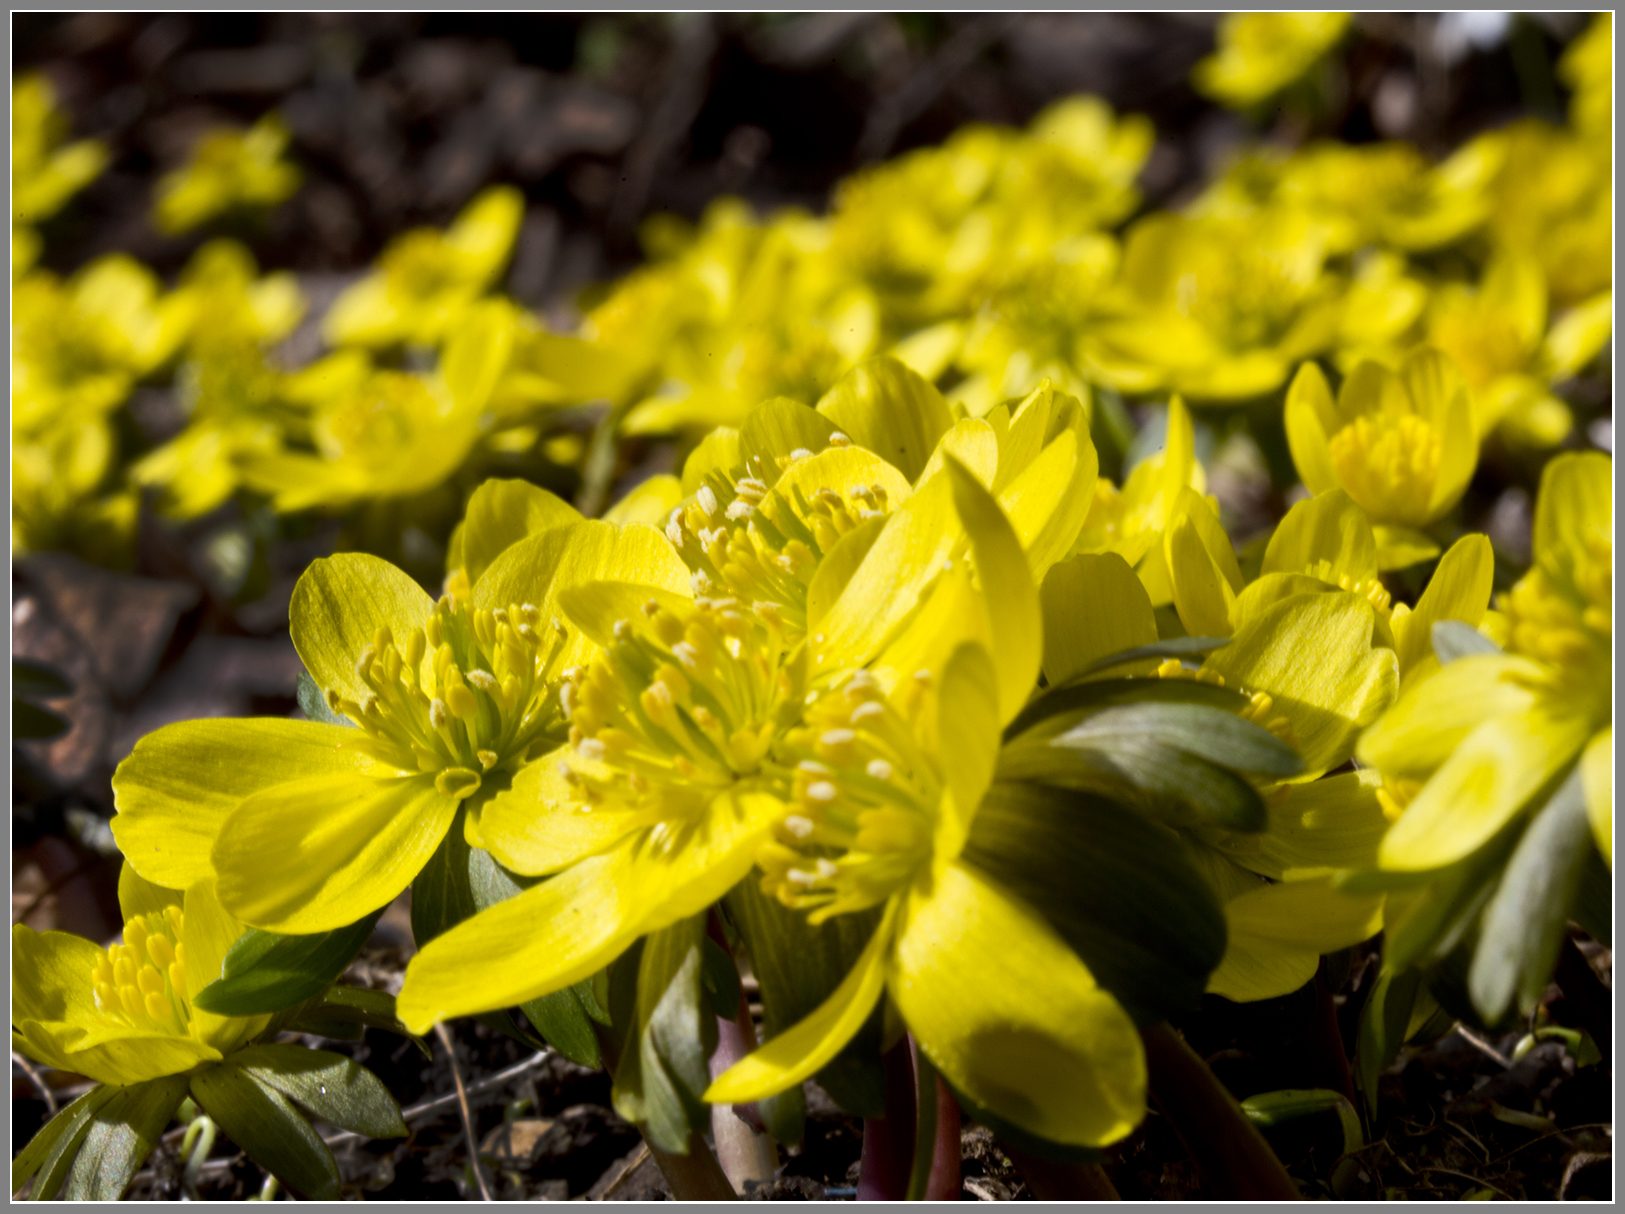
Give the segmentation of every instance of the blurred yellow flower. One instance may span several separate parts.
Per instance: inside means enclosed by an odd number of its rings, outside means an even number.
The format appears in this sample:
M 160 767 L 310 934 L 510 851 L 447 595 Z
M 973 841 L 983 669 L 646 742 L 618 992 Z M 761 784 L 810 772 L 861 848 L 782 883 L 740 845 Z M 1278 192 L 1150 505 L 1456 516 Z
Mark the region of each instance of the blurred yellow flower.
M 1298 81 L 1335 45 L 1349 26 L 1350 14 L 1334 12 L 1259 12 L 1226 14 L 1219 24 L 1217 52 L 1196 65 L 1191 78 L 1199 90 L 1230 108 L 1245 109 L 1272 96 Z
M 272 207 L 288 199 L 298 187 L 301 177 L 299 169 L 281 159 L 289 141 L 289 131 L 275 113 L 267 114 L 246 131 L 218 129 L 205 133 L 196 143 L 185 165 L 161 178 L 157 185 L 153 217 L 159 229 L 170 236 L 187 232 L 226 212 L 238 209 Z

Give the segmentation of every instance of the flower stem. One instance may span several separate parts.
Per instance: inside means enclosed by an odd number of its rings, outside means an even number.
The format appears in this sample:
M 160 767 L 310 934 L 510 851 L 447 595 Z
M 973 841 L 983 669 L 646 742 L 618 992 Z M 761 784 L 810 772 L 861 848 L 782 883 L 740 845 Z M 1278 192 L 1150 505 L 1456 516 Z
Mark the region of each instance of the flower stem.
M 905 1037 L 883 1056 L 885 1116 L 879 1119 L 865 1119 L 861 1160 L 856 1195 L 857 1200 L 900 1200 L 907 1194 L 915 1139 L 915 1113 L 914 1072 L 909 1043 Z
M 961 1191 L 960 1110 L 956 1099 L 917 1043 L 912 1043 L 916 1078 L 916 1126 L 914 1154 L 907 1200 L 947 1201 L 959 1200 Z
M 1176 1031 L 1165 1023 L 1142 1030 L 1152 1096 L 1197 1163 L 1214 1199 L 1302 1201 L 1300 1192 L 1265 1140 L 1244 1114 L 1236 1100 Z
M 746 1181 L 769 1182 L 775 1177 L 779 1163 L 778 1154 L 773 1140 L 764 1130 L 754 1104 L 713 1106 L 711 1115 L 713 1136 L 719 1165 L 737 1191 L 744 1193 Z M 710 1074 L 713 1080 L 753 1050 L 758 1044 L 745 993 L 741 987 L 734 1019 L 717 1018 L 718 1044 L 709 1061 Z M 714 910 L 709 917 L 708 929 L 712 938 L 729 951 Z

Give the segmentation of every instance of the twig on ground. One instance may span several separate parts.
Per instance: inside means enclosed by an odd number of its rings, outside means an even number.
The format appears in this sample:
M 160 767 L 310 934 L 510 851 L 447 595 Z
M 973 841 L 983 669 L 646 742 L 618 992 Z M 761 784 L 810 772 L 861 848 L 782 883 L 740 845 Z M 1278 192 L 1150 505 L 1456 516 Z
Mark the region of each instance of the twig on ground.
M 504 1084 L 534 1068 L 553 1057 L 553 1051 L 549 1049 L 537 1053 L 530 1058 L 466 1087 L 466 1095 L 471 1099 Z M 409 1123 L 424 1115 L 458 1103 L 458 1095 L 454 1092 L 412 1106 L 402 1111 L 402 1119 Z M 331 1146 L 338 1145 L 353 1139 L 361 1139 L 367 1136 L 350 1131 L 343 1131 L 323 1140 Z
M 1451 1175 L 1471 1182 L 1476 1185 L 1488 1188 L 1510 1200 L 1518 1200 L 1486 1179 L 1453 1169 L 1429 1165 L 1425 1165 L 1420 1170 L 1425 1173 L 1437 1173 Z
M 443 1023 L 436 1023 L 435 1029 L 436 1034 L 447 1051 L 457 1101 L 464 1128 L 470 1154 L 470 1165 L 482 1200 L 488 1202 L 493 1200 L 479 1160 L 478 1145 L 471 1114 L 468 1098 L 456 1059 L 453 1039 Z
M 11 1051 L 11 1058 L 14 1065 L 18 1066 L 33 1085 L 40 1093 L 47 1107 L 49 1116 L 54 1116 L 58 1110 L 58 1105 L 54 1094 L 44 1081 L 42 1077 L 32 1064 L 15 1051 Z
M 604 1200 L 621 1187 L 650 1155 L 648 1144 L 645 1140 L 627 1161 L 600 1195 L 599 1200 Z
M 1511 1061 L 1491 1044 L 1464 1025 L 1458 1024 L 1456 1030 L 1465 1040 L 1506 1069 L 1510 1069 L 1512 1065 Z

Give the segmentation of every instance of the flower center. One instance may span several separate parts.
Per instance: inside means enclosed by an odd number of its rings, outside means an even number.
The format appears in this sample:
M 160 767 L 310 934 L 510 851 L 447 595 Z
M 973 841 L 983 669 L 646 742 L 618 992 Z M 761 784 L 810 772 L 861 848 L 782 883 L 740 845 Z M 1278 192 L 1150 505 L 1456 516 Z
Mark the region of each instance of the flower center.
M 748 475 L 733 481 L 715 473 L 696 493 L 694 502 L 674 509 L 665 528 L 668 538 L 692 571 L 696 595 L 729 594 L 757 607 L 770 605 L 776 609 L 789 638 L 796 641 L 806 634 L 806 593 L 821 560 L 839 539 L 866 521 L 886 515 L 890 510 L 887 491 L 878 483 L 843 494 L 827 486 L 806 494 L 800 485 L 790 485 L 787 493 L 771 493 L 766 480 Z M 832 448 L 850 447 L 850 440 L 837 432 L 829 441 Z M 799 449 L 781 462 L 785 467 L 812 454 Z
M 763 890 L 793 909 L 809 910 L 811 923 L 876 905 L 910 882 L 930 860 L 943 787 L 939 772 L 917 743 L 905 716 L 887 700 L 874 676 L 860 669 L 839 691 L 827 693 L 808 709 L 803 725 L 788 732 L 780 753 L 795 761 L 790 792 L 796 809 L 777 827 L 776 838 L 757 851 Z M 922 671 L 910 684 L 916 695 L 926 690 L 930 677 Z
M 776 773 L 768 754 L 775 739 L 796 714 L 804 686 L 804 649 L 789 656 L 783 621 L 771 604 L 747 606 L 734 598 L 704 599 L 669 607 L 650 599 L 639 615 L 616 622 L 613 640 L 585 666 L 567 670 L 561 696 L 569 714 L 571 746 L 586 763 L 571 767 L 566 777 L 588 808 L 606 806 L 638 813 L 652 825 L 686 821 L 695 816 L 717 791 L 744 777 Z
M 191 1017 L 186 991 L 183 915 L 179 906 L 169 906 L 163 913 L 140 916 L 125 923 L 123 943 L 110 946 L 97 960 L 91 976 L 96 1005 L 103 1016 L 120 1025 L 144 1031 L 156 1030 L 188 1036 Z
M 436 787 L 445 795 L 463 799 L 479 790 L 483 773 L 515 767 L 557 745 L 564 733 L 564 714 L 554 670 L 568 634 L 557 620 L 543 626 L 537 607 L 527 604 L 492 610 L 470 608 L 466 596 L 443 596 L 423 629 L 414 629 L 401 649 L 386 626 L 360 654 L 355 673 L 370 691 L 359 705 L 327 690 L 329 707 L 356 722 L 363 736 L 342 743 L 397 768 L 437 774 Z
M 1328 444 L 1329 455 L 1341 485 L 1374 521 L 1415 521 L 1427 516 L 1441 458 L 1441 435 L 1428 421 L 1414 414 L 1361 415 L 1333 435 Z
M 1611 659 L 1612 543 L 1607 539 L 1593 537 L 1573 563 L 1571 586 L 1565 586 L 1551 571 L 1536 565 L 1498 603 L 1510 622 L 1509 650 L 1555 666 L 1559 680 L 1568 684 L 1607 688 Z

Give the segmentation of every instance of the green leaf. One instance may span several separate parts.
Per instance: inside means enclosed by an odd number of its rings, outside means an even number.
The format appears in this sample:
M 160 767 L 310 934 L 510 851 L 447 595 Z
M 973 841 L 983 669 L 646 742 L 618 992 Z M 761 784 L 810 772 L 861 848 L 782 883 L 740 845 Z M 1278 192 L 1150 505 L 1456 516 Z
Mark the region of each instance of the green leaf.
M 1378 1103 L 1378 1086 L 1380 1077 L 1394 1061 L 1403 1045 L 1418 993 L 1422 990 L 1422 973 L 1413 969 L 1396 974 L 1385 973 L 1379 976 L 1361 1012 L 1354 1063 L 1355 1075 L 1371 1116 L 1376 1117 Z
M 1406 904 L 1404 910 L 1387 921 L 1384 936 L 1384 969 L 1396 973 L 1418 963 L 1427 964 L 1445 959 L 1456 947 L 1489 897 L 1495 875 L 1506 861 L 1522 829 L 1522 822 L 1514 819 L 1487 844 L 1459 862 L 1430 874 L 1432 880 Z
M 1148 659 L 1191 656 L 1208 653 L 1230 644 L 1230 638 L 1185 636 L 1168 639 L 1111 654 L 1091 664 L 1080 674 L 1085 676 L 1116 667 Z
M 59 1111 L 12 1161 L 11 1190 L 15 1194 L 31 1177 L 38 1176 L 29 1200 L 50 1200 L 56 1196 L 96 1113 L 122 1088 L 100 1084 Z
M 1212 762 L 1167 743 L 1155 735 L 1137 735 L 1113 730 L 1096 735 L 1069 736 L 1051 743 L 1079 760 L 1079 779 L 1089 778 L 1105 794 L 1137 796 L 1156 809 L 1172 811 L 1177 821 L 1184 811 L 1192 810 L 1214 824 L 1230 830 L 1256 832 L 1267 826 L 1267 811 L 1257 791 L 1242 778 Z
M 716 1043 L 716 1022 L 704 993 L 702 954 L 704 915 L 697 915 L 646 936 L 639 963 L 632 1040 L 616 1072 L 614 1101 L 617 1112 L 640 1125 L 652 1145 L 676 1154 L 687 1154 L 691 1134 L 709 1125 L 709 1109 L 702 1097 L 710 1082 L 708 1059 Z
M 1612 875 L 1600 854 L 1593 848 L 1589 854 L 1582 871 L 1574 913 L 1577 921 L 1599 943 L 1611 948 L 1612 932 L 1612 904 L 1613 888 Z
M 232 1054 L 231 1061 L 260 1083 L 276 1090 L 332 1125 L 374 1138 L 404 1137 L 408 1132 L 394 1098 L 374 1074 L 344 1056 L 289 1044 L 253 1045 Z
M 333 1200 L 338 1196 L 340 1177 L 330 1150 L 295 1107 L 283 1095 L 227 1060 L 199 1071 L 191 1077 L 191 1094 L 198 1104 L 248 1156 L 298 1194 L 309 1200 Z
M 1235 771 L 1282 777 L 1295 776 L 1303 771 L 1303 761 L 1290 747 L 1261 726 L 1224 710 L 1190 703 L 1140 703 L 1109 708 L 1092 715 L 1052 741 L 1052 745 L 1074 748 L 1109 749 L 1147 737 Z
M 1282 1090 L 1256 1095 L 1240 1102 L 1242 1109 L 1251 1122 L 1262 1127 L 1274 1127 L 1303 1117 L 1326 1112 L 1336 1112 L 1343 1132 L 1345 1156 L 1359 1150 L 1364 1144 L 1359 1118 L 1353 1106 L 1341 1093 L 1324 1089 L 1303 1089 L 1299 1090 Z
M 380 908 L 353 925 L 325 933 L 291 936 L 251 929 L 226 953 L 221 977 L 203 988 L 193 1001 L 197 1006 L 220 1015 L 243 1016 L 281 1011 L 317 994 L 336 980 L 364 946 L 384 908 Z
M 1499 646 L 1466 623 L 1455 620 L 1444 620 L 1434 623 L 1431 632 L 1433 650 L 1441 664 L 1446 664 L 1463 657 L 1503 652 Z
M 65 1200 L 118 1201 L 185 1098 L 189 1083 L 186 1074 L 166 1076 L 117 1089 L 91 1120 L 68 1177 L 62 1196 Z
M 321 690 L 307 672 L 300 671 L 296 680 L 296 696 L 299 707 L 307 719 L 315 722 L 350 727 L 356 727 L 349 719 L 332 711 L 329 707 Z
M 704 982 L 715 1015 L 722 1019 L 731 1021 L 737 1016 L 741 989 L 737 967 L 732 956 L 708 934 L 702 946 L 702 958 Z
M 40 740 L 58 736 L 68 729 L 68 722 L 59 715 L 30 703 L 15 698 L 12 702 L 12 733 L 14 740 Z
M 760 988 L 765 1038 L 769 1040 L 799 1023 L 826 1001 L 856 963 L 880 920 L 881 908 L 837 917 L 815 927 L 805 917 L 762 893 L 754 880 L 745 879 L 725 896 L 723 907 L 742 938 Z M 844 1111 L 866 1119 L 885 1115 L 884 1075 L 881 1064 L 882 1011 L 879 1007 L 841 1052 L 815 1076 L 817 1082 Z
M 67 696 L 73 693 L 73 684 L 51 666 L 26 659 L 12 658 L 12 695 L 14 699 L 49 699 Z
M 601 1063 L 599 1044 L 580 987 L 587 985 L 583 983 L 522 1004 L 521 1010 L 544 1040 L 566 1058 L 582 1066 L 596 1069 Z
M 1523 1015 L 1531 1014 L 1549 982 L 1578 893 L 1582 869 L 1592 844 L 1580 773 L 1577 767 L 1535 818 L 1517 845 L 1485 913 L 1469 976 L 1469 989 L 1476 1008 L 1489 1022 L 1499 1021 L 1515 997 Z
M 1125 678 L 1070 685 L 1050 690 L 1033 700 L 1006 726 L 1003 737 L 1008 742 L 1037 725 L 1058 715 L 1132 703 L 1159 702 L 1204 705 L 1233 712 L 1241 711 L 1248 701 L 1236 691 L 1208 683 L 1179 679 Z
M 1173 831 L 1128 808 L 1089 794 L 1001 781 L 992 786 L 973 820 L 963 858 L 1039 911 L 1083 961 L 1101 986 L 1112 993 L 1139 1025 L 1151 1025 L 1196 1006 L 1226 947 L 1226 922 L 1221 904 L 1191 863 Z

